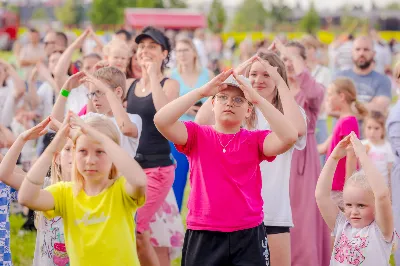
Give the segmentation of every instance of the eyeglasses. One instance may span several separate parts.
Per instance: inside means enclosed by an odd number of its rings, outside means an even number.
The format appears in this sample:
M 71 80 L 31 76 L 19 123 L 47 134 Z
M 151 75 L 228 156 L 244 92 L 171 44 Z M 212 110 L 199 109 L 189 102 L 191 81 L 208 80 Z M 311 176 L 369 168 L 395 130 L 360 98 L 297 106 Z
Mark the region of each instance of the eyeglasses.
M 99 98 L 105 95 L 104 93 L 98 90 L 94 91 L 96 92 L 88 93 L 87 95 L 88 99 L 92 100 L 94 97 L 95 95 L 97 99 L 98 98 Z
M 240 96 L 230 97 L 226 95 L 222 94 L 217 94 L 216 97 L 217 101 L 222 104 L 226 104 L 230 101 L 228 100 L 231 99 L 233 104 L 235 107 L 239 107 L 243 105 L 247 100 L 244 98 Z

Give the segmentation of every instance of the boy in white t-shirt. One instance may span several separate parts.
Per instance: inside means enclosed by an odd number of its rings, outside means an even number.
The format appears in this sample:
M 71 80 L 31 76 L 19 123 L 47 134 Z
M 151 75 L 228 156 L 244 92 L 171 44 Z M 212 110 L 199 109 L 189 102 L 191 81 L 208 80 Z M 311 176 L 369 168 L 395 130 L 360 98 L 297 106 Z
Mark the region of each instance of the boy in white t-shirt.
M 113 120 L 120 132 L 121 141 L 121 146 L 133 157 L 135 157 L 139 141 L 142 128 L 142 120 L 140 116 L 135 114 L 128 114 L 122 104 L 126 89 L 126 79 L 124 74 L 116 68 L 112 67 L 105 67 L 98 70 L 92 75 L 85 72 L 80 72 L 72 76 L 65 84 L 60 94 L 53 109 L 52 116 L 62 122 L 66 101 L 69 94 L 69 88 L 74 88 L 79 83 L 85 83 L 89 90 L 87 96 L 92 102 L 92 104 L 97 113 L 107 116 Z M 91 112 L 86 115 L 93 115 Z

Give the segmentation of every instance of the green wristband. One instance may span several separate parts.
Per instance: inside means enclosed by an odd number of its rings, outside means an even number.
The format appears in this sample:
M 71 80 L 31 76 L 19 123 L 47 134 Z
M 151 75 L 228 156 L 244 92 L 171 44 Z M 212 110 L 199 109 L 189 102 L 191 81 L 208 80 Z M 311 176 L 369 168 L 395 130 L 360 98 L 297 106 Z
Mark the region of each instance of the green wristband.
M 60 92 L 61 95 L 67 98 L 69 96 L 70 92 L 68 90 L 62 89 Z

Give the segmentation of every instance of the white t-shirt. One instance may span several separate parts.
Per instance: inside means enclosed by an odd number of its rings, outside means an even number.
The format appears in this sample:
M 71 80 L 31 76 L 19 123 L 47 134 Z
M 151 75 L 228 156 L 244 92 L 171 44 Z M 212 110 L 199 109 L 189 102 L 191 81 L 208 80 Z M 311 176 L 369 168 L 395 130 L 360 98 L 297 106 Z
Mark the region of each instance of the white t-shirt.
M 369 140 L 365 139 L 366 140 L 362 140 L 363 145 L 368 146 L 368 155 L 371 160 L 372 160 L 379 171 L 385 178 L 386 184 L 389 185 L 389 173 L 388 164 L 394 162 L 394 156 L 390 143 L 386 140 L 385 143 L 381 145 L 376 145 L 372 144 Z
M 136 155 L 137 150 L 142 130 L 142 120 L 140 116 L 136 114 L 131 114 L 127 113 L 132 123 L 136 125 L 138 132 L 138 137 L 136 138 L 129 137 L 124 135 L 123 134 L 119 129 L 116 119 L 113 117 L 107 117 L 113 121 L 117 128 L 120 133 L 120 144 L 122 148 L 126 151 L 134 158 Z M 104 116 L 106 115 L 91 112 L 81 117 L 83 120 L 85 117 L 94 116 Z
M 79 113 L 84 106 L 87 105 L 88 101 L 87 95 L 89 91 L 88 90 L 84 85 L 82 85 L 72 90 L 71 91 L 68 97 L 68 99 L 66 105 L 66 112 L 70 110 L 75 113 Z
M 260 168 L 262 176 L 262 195 L 264 203 L 263 209 L 264 211 L 264 223 L 266 226 L 270 226 L 293 227 L 292 213 L 291 209 L 289 193 L 289 185 L 291 165 L 292 156 L 294 149 L 301 150 L 306 147 L 307 133 L 304 136 L 300 137 L 292 148 L 283 154 L 277 156 L 273 162 L 268 162 L 264 161 L 260 164 Z M 257 130 L 271 130 L 270 126 L 262 114 L 260 110 L 256 109 L 257 123 Z M 307 122 L 306 114 L 303 109 L 299 107 L 301 109 L 305 122 Z
M 330 263 L 330 266 L 348 266 L 352 265 L 367 266 L 390 266 L 389 261 L 393 245 L 397 242 L 395 233 L 391 242 L 385 241 L 381 231 L 376 222 L 374 221 L 369 225 L 360 229 L 353 228 L 341 211 L 337 217 L 334 231 L 335 241 Z
M 38 88 L 37 93 L 40 99 L 40 103 L 37 109 L 37 114 L 38 114 L 43 118 L 45 118 L 51 115 L 52 109 L 54 105 L 53 98 L 54 96 L 55 98 L 55 92 L 54 90 L 48 82 L 45 82 Z

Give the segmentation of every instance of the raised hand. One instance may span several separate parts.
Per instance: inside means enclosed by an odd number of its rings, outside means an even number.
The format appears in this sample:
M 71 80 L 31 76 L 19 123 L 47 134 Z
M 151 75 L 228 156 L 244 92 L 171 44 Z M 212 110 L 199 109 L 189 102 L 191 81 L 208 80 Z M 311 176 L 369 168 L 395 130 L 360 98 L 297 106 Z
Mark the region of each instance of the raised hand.
M 257 57 L 257 59 L 265 68 L 269 75 L 275 83 L 277 85 L 284 80 L 282 78 L 278 71 L 278 67 L 275 67 L 271 65 L 270 64 L 268 61 L 261 59 L 263 58 Z
M 215 77 L 207 83 L 200 88 L 199 88 L 202 98 L 204 97 L 208 97 L 213 96 L 219 92 L 227 88 L 227 84 L 222 84 L 233 72 L 233 70 L 231 69 L 221 73 Z
M 245 96 L 245 97 L 249 102 L 253 104 L 257 104 L 259 103 L 261 98 L 262 98 L 254 88 L 252 88 L 252 87 L 249 81 L 248 81 L 242 76 L 235 73 L 233 73 L 233 75 L 236 80 L 239 84 L 240 88 L 243 92 Z
M 110 89 L 105 83 L 86 72 L 83 73 L 85 73 L 84 77 L 79 81 L 82 83 L 89 83 L 93 84 L 96 88 L 96 89 L 105 94 L 106 93 L 109 91 L 110 91 Z
M 258 57 L 256 56 L 258 55 L 255 55 L 253 56 L 244 62 L 242 63 L 234 69 L 234 73 L 235 72 L 240 75 L 245 75 L 245 73 L 248 67 L 252 65 L 252 63 L 256 61 Z
M 154 62 L 145 62 L 144 65 L 144 69 L 148 76 L 151 77 L 156 77 L 158 73 L 158 64 Z
M 82 81 L 85 76 L 86 76 L 85 72 L 81 71 L 69 77 L 64 86 L 63 85 L 63 89 L 70 91 L 75 88 L 79 87 L 83 82 Z
M 27 141 L 39 138 L 41 136 L 42 136 L 47 133 L 47 127 L 50 122 L 51 122 L 51 118 L 49 117 L 46 118 L 46 119 L 41 122 L 37 125 L 27 130 L 21 134 L 21 136 L 24 141 Z
M 364 155 L 367 153 L 366 150 L 366 146 L 362 144 L 362 142 L 358 139 L 357 135 L 353 132 L 351 132 L 349 136 L 350 136 L 350 140 L 355 154 L 357 157 L 358 158 L 360 158 L 360 156 Z
M 83 47 L 82 46 L 83 44 L 86 39 L 91 33 L 91 29 L 90 28 L 86 29 L 74 42 L 73 45 L 77 48 Z
M 347 154 L 348 149 L 352 148 L 351 147 L 350 135 L 349 135 L 345 137 L 336 145 L 330 156 L 334 159 L 337 160 L 339 160 L 345 157 Z

